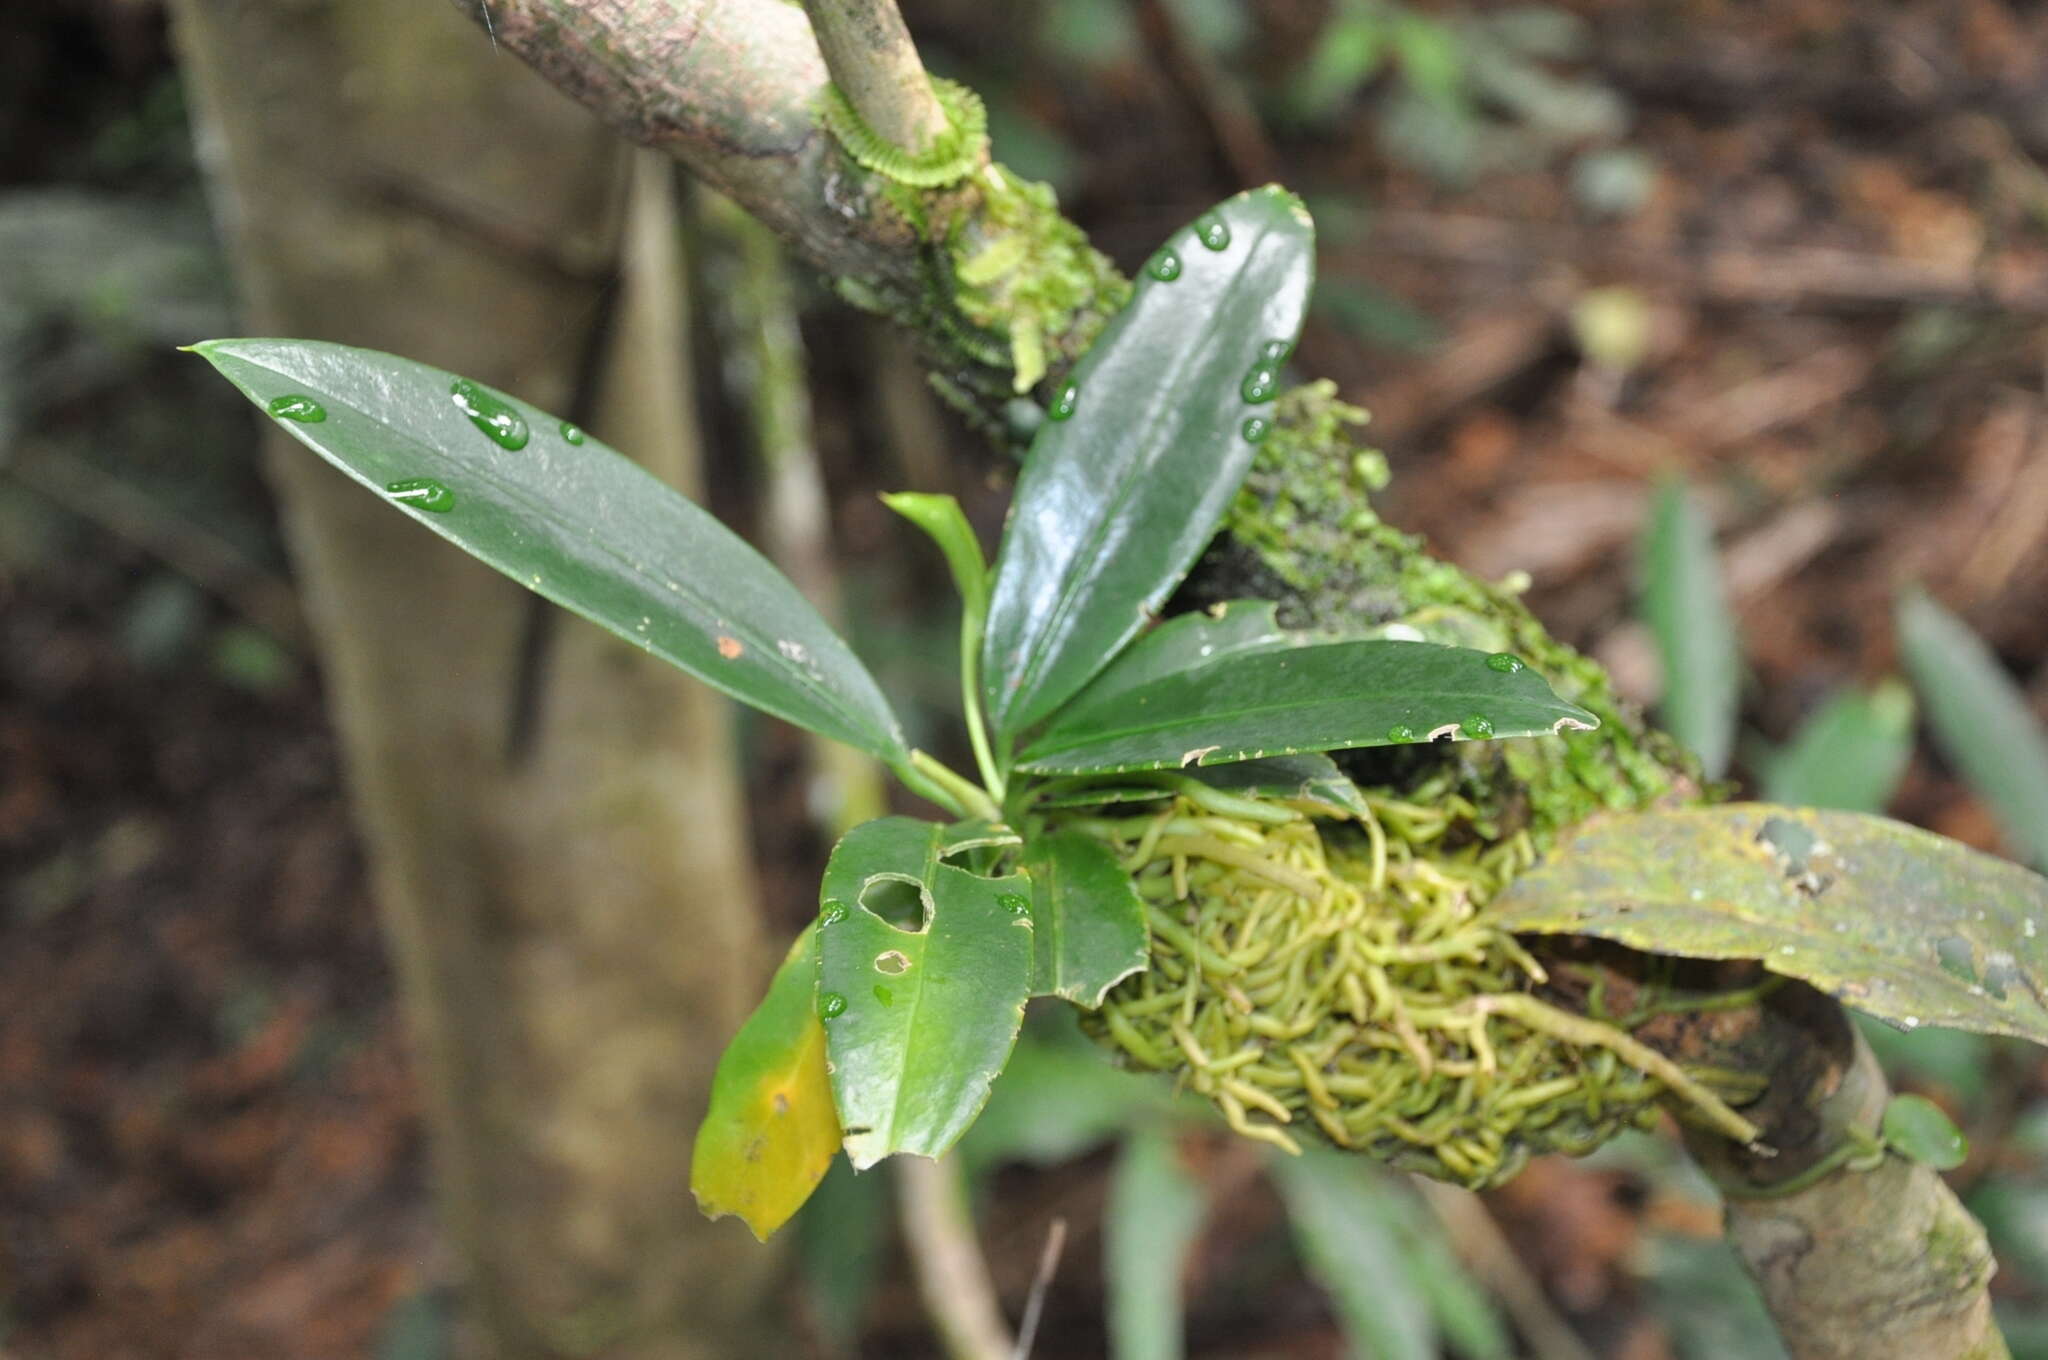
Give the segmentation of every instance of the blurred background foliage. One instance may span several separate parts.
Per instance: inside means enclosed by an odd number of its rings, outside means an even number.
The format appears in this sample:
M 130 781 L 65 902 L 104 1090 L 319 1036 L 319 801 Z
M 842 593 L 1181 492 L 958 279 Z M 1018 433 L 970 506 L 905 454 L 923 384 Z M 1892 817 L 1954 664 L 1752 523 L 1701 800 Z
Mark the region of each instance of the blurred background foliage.
M 1310 198 L 1323 232 L 1322 284 L 1297 363 L 1369 409 L 1396 476 L 1384 513 L 1485 575 L 1525 574 L 1536 610 L 1749 794 L 1895 814 L 1982 847 L 2048 866 L 2048 94 L 2048 11 L 2016 0 L 1484 4 L 1316 0 L 906 0 L 931 65 L 986 92 L 997 156 L 1058 188 L 1063 204 L 1127 270 L 1199 207 L 1238 187 L 1280 177 Z M 172 345 L 234 329 L 229 293 L 156 0 L 25 0 L 0 9 L 0 1354 L 23 1357 L 248 1355 L 423 1360 L 448 1353 L 457 1302 L 424 1196 L 417 1099 L 299 612 L 245 411 Z M 960 1159 L 1000 1294 L 1016 1316 L 1054 1218 L 1069 1225 L 1038 1343 L 1042 1355 L 1775 1357 L 1778 1343 L 1719 1237 L 1714 1195 L 1663 1139 L 1635 1136 L 1473 1200 L 1327 1156 L 1282 1163 L 1099 1062 L 1061 1014 L 1039 1016 Z M 937 412 L 907 351 L 799 276 L 783 302 L 808 366 L 810 445 L 836 585 L 857 646 L 942 744 L 952 642 L 927 563 L 873 497 L 890 486 L 955 491 L 990 525 L 1004 502 L 981 449 Z M 1972 1141 L 1954 1181 L 1994 1235 L 2000 1307 L 2017 1355 L 2048 1356 L 2048 1068 L 2026 1044 L 1866 1027 L 1897 1084 L 1949 1109 Z M 792 1296 L 815 1354 L 931 1354 L 883 1177 L 837 1173 L 801 1218 Z M 755 304 L 715 211 L 692 227 L 713 504 L 741 524 L 761 526 L 779 494 L 759 445 L 761 373 L 732 340 Z M 842 813 L 791 733 L 740 718 L 766 912 L 786 931 L 808 914 L 825 827 Z

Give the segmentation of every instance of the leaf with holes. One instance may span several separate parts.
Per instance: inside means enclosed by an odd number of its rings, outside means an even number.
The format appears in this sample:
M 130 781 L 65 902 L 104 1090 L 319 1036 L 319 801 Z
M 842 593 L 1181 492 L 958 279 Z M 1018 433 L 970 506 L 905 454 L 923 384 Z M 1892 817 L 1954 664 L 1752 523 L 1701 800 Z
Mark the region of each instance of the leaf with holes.
M 935 1157 L 946 1151 L 978 1114 L 1014 1043 L 1030 991 L 1034 964 L 1029 881 L 1022 876 L 987 878 L 947 863 L 949 830 L 935 823 L 893 816 L 866 823 L 842 837 L 828 861 L 821 892 L 817 1005 L 826 1028 L 832 1083 L 849 1159 L 857 1170 L 902 1151 Z
M 1028 844 L 1023 862 L 1031 884 L 1036 959 L 1032 992 L 1037 995 L 1055 995 L 1090 1009 L 1098 1007 L 1109 988 L 1146 966 L 1150 950 L 1143 905 L 1129 876 L 1111 851 L 1093 838 L 1074 831 L 1055 831 Z
M 764 1241 L 802 1205 L 829 1169 L 841 1136 L 826 1068 L 825 1035 L 814 1010 L 817 954 L 814 929 L 807 929 L 794 943 L 762 1001 L 728 1045 L 717 1067 L 707 1114 L 696 1136 L 691 1167 L 691 1188 L 703 1213 L 713 1218 L 735 1213 Z
M 1298 753 L 1426 740 L 1437 734 L 1467 738 L 1542 735 L 1597 726 L 1597 717 L 1557 697 L 1536 671 L 1509 658 L 1429 643 L 1375 640 L 1330 643 L 1227 655 L 1099 700 L 1083 700 L 1064 710 L 1018 756 L 1019 767 L 1032 772 L 1082 774 L 1178 768 Z
M 1654 953 L 1703 958 L 1745 958 L 1829 992 L 1848 1005 L 1906 1029 L 1928 1024 L 2048 1042 L 2048 879 L 1935 834 L 1872 815 L 1733 803 L 1718 807 L 1607 816 L 1589 820 L 1496 898 L 1502 924 L 1518 932 L 1593 935 Z
M 234 338 L 192 347 L 294 437 L 396 508 L 514 580 L 748 704 L 901 766 L 909 760 L 898 720 L 866 667 L 777 569 L 715 518 L 621 454 L 533 407 L 448 372 L 379 352 L 314 341 Z
M 1302 322 L 1314 273 L 1313 225 L 1298 199 L 1275 186 L 1237 195 L 1171 237 L 1154 257 L 1134 296 L 1082 358 L 1037 434 L 1022 473 L 995 569 L 982 665 L 986 710 L 999 737 L 1012 737 L 1043 719 L 1084 686 L 1140 631 L 1200 553 L 1249 469 L 1255 441 L 1269 428 L 1281 369 Z

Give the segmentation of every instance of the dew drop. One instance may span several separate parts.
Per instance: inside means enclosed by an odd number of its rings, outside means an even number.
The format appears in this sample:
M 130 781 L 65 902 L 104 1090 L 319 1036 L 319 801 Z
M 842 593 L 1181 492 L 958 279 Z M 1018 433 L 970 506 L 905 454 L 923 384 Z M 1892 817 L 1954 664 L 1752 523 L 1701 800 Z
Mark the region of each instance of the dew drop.
M 1014 916 L 1021 916 L 1027 913 L 1029 909 L 1028 899 L 1017 893 L 1000 893 L 997 898 L 998 905 Z
M 1056 421 L 1065 421 L 1073 415 L 1077 405 L 1079 392 L 1078 385 L 1070 380 L 1062 385 L 1056 392 L 1047 411 L 1047 418 Z
M 1271 431 L 1271 422 L 1262 417 L 1254 416 L 1245 419 L 1241 426 L 1241 433 L 1246 442 L 1256 445 L 1264 441 Z
M 1524 669 L 1524 663 L 1517 657 L 1509 653 L 1495 653 L 1488 657 L 1486 663 L 1491 670 L 1504 674 L 1514 674 Z
M 273 398 L 266 405 L 267 412 L 274 417 L 293 420 L 302 423 L 319 423 L 326 419 L 326 409 L 310 397 L 298 394 L 288 394 Z
M 580 445 L 584 443 L 586 438 L 585 432 L 579 427 L 567 421 L 562 421 L 559 427 L 561 436 L 566 443 L 573 445 Z
M 1417 731 L 1409 724 L 1395 724 L 1389 728 L 1386 735 L 1389 742 L 1397 744 L 1410 743 L 1417 740 Z
M 822 907 L 819 920 L 820 927 L 826 927 L 838 924 L 847 919 L 849 912 L 847 907 L 843 902 L 836 900 L 827 900 Z
M 835 992 L 820 992 L 817 999 L 817 1010 L 821 1019 L 831 1019 L 843 1014 L 847 1007 L 847 1002 L 844 996 Z
M 1464 735 L 1469 739 L 1483 739 L 1492 737 L 1496 731 L 1493 721 L 1483 715 L 1474 714 L 1467 717 L 1461 723 Z
M 887 986 L 882 984 L 876 984 L 873 988 L 873 994 L 878 1003 L 886 1008 L 893 1006 L 893 990 Z
M 1179 255 L 1171 249 L 1162 249 L 1154 255 L 1145 267 L 1145 272 L 1152 278 L 1161 282 L 1172 282 L 1180 276 L 1183 266 Z
M 455 495 L 445 484 L 430 478 L 409 478 L 387 483 L 385 489 L 393 498 L 415 509 L 433 513 L 446 513 L 454 507 Z
M 522 448 L 528 443 L 529 431 L 526 421 L 511 405 L 468 379 L 456 378 L 451 385 L 450 392 L 455 404 L 479 430 L 502 448 L 512 452 Z
M 1214 213 L 1206 213 L 1195 220 L 1194 227 L 1197 237 L 1203 246 L 1212 251 L 1221 251 L 1227 249 L 1231 242 L 1231 233 L 1226 223 Z
M 1276 370 L 1263 364 L 1257 364 L 1250 369 L 1244 378 L 1240 389 L 1243 400 L 1252 403 L 1264 403 L 1274 399 L 1278 390 L 1278 375 Z
M 1267 364 L 1278 365 L 1285 362 L 1293 352 L 1292 342 L 1282 339 L 1268 340 L 1261 348 L 1260 353 L 1261 361 Z

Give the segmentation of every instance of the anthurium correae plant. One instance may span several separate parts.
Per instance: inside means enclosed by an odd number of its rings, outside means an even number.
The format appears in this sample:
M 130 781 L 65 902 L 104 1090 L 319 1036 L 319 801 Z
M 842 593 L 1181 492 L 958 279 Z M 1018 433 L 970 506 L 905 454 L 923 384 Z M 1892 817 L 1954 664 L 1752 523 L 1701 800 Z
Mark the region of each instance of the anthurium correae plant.
M 293 435 L 394 506 L 521 583 L 750 705 L 873 755 L 943 817 L 888 816 L 856 827 L 830 853 L 815 922 L 793 943 L 759 1007 L 727 1047 L 695 1149 L 693 1185 L 707 1213 L 738 1213 L 763 1237 L 800 1207 L 842 1148 L 856 1170 L 898 1153 L 940 1156 L 968 1129 L 1006 1063 L 1031 997 L 1058 997 L 1081 1010 L 1083 1027 L 1128 1066 L 1177 1074 L 1241 1133 L 1292 1148 L 1305 1135 L 1472 1186 L 1498 1183 L 1535 1151 L 1586 1151 L 1670 1098 L 1692 1118 L 1744 1142 L 1756 1132 L 1731 1106 L 1756 1092 L 1737 1075 L 1687 1073 L 1613 1023 L 1539 999 L 1545 970 L 1512 933 L 1603 932 L 1546 899 L 1515 914 L 1494 900 L 1536 858 L 1525 836 L 1470 842 L 1422 793 L 1361 789 L 1327 753 L 1376 746 L 1518 737 L 1584 742 L 1599 722 L 1516 654 L 1415 640 L 1413 629 L 1339 635 L 1284 626 L 1272 601 L 1246 600 L 1160 619 L 1160 611 L 1215 532 L 1266 437 L 1313 281 L 1313 226 L 1298 199 L 1272 187 L 1230 199 L 1177 233 L 1151 258 L 1133 295 L 1045 406 L 993 564 L 952 498 L 910 492 L 885 499 L 942 551 L 961 601 L 959 670 L 970 775 L 914 748 L 872 674 L 775 567 L 703 510 L 579 429 L 480 384 L 390 355 L 311 341 L 221 340 L 194 347 Z

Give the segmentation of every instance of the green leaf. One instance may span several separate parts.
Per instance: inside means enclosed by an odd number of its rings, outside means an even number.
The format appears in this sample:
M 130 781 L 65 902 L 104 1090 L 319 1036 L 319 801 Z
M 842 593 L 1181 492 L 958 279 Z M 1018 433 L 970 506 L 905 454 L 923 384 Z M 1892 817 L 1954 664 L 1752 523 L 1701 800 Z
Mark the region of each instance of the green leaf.
M 1728 604 L 1709 525 L 1678 479 L 1669 479 L 1659 487 L 1643 552 L 1643 610 L 1658 646 L 1663 666 L 1664 688 L 1659 710 L 1663 726 L 1698 755 L 1707 777 L 1717 780 L 1726 772 L 1733 741 L 1739 701 L 1740 661 L 1736 625 Z
M 1379 1168 L 1343 1154 L 1314 1149 L 1298 1157 L 1275 1157 L 1269 1163 L 1309 1273 L 1331 1297 L 1354 1356 L 1364 1360 L 1437 1360 L 1438 1333 L 1424 1296 L 1412 1279 L 1410 1247 L 1401 1230 L 1401 1212 L 1390 1198 L 1398 1192 Z
M 1149 957 L 1149 937 L 1142 899 L 1114 854 L 1097 841 L 1076 831 L 1055 831 L 1029 843 L 1022 861 L 1031 881 L 1036 959 L 1032 990 L 1035 995 L 1056 995 L 1091 1010 L 1100 1006 L 1105 993 L 1118 982 L 1145 967 Z
M 1858 1009 L 1906 1029 L 1928 1024 L 2048 1042 L 2048 878 L 1923 830 L 1865 814 L 1732 803 L 1718 807 L 1600 816 L 1586 822 L 1496 899 L 1501 924 L 1518 932 L 1594 935 L 1654 953 L 1693 957 L 1755 959 L 1774 972 L 1802 979 Z
M 1102 1050 L 1081 1034 L 1075 1021 L 1079 1013 L 1069 1007 L 1057 1007 L 1032 1015 L 984 1111 L 961 1141 L 957 1152 L 970 1180 L 1002 1162 L 1017 1161 L 1043 1166 L 1069 1160 L 1113 1139 L 1140 1116 L 1165 1112 L 1174 1100 L 1170 1087 L 1115 1068 Z
M 1070 703 L 1071 707 L 1110 707 L 1128 694 L 1159 679 L 1228 657 L 1293 647 L 1320 640 L 1283 629 L 1276 618 L 1277 605 L 1271 601 L 1247 600 L 1218 604 L 1204 611 L 1176 616 L 1157 625 L 1137 639 Z
M 1913 703 L 1910 691 L 1897 680 L 1887 680 L 1869 690 L 1845 689 L 1837 692 L 1803 724 L 1786 747 L 1768 762 L 1764 786 L 1769 801 L 1875 814 L 1889 804 L 1911 756 Z
M 715 1072 L 709 1107 L 693 1148 L 691 1184 L 701 1211 L 711 1218 L 737 1213 L 763 1241 L 803 1205 L 831 1165 L 841 1137 L 826 1068 L 825 1033 L 813 1010 L 817 954 L 814 929 L 807 929 L 793 944 L 761 1003 L 728 1045 Z
M 537 409 L 441 370 L 373 351 L 314 341 L 238 339 L 212 341 L 193 347 L 293 436 L 396 508 L 518 582 L 746 703 L 901 766 L 908 755 L 897 718 L 866 668 L 778 570 L 712 516 L 626 458 Z
M 956 499 L 950 495 L 906 492 L 882 494 L 881 500 L 892 510 L 918 526 L 940 547 L 968 613 L 977 618 L 985 616 L 988 594 L 988 570 L 979 541 Z
M 1021 876 L 987 879 L 943 862 L 948 830 L 934 823 L 892 816 L 858 826 L 835 846 L 823 878 L 819 927 L 818 1007 L 827 1029 L 832 1087 L 845 1133 L 844 1147 L 856 1171 L 901 1151 L 935 1157 L 946 1151 L 977 1115 L 1016 1038 L 1033 976 L 1030 882 Z M 901 928 L 876 913 L 877 888 L 907 884 L 916 894 L 923 918 L 916 930 Z
M 1033 442 L 997 560 L 982 666 L 989 715 L 999 736 L 1011 737 L 1050 714 L 1114 658 L 1170 593 L 1207 542 L 1249 469 L 1254 444 L 1244 433 L 1247 420 L 1270 422 L 1280 367 L 1301 324 L 1313 276 L 1313 227 L 1297 198 L 1276 187 L 1235 196 L 1167 241 L 1130 302 L 1079 362 Z M 1171 256 L 1176 271 L 1169 281 L 1157 265 Z
M 1158 679 L 1105 701 L 1078 703 L 1061 713 L 1018 757 L 1019 768 L 1042 773 L 1105 773 L 1227 763 L 1243 759 L 1431 739 L 1439 735 L 1462 737 L 1548 735 L 1561 729 L 1597 727 L 1595 716 L 1558 698 L 1534 670 L 1517 662 L 1504 671 L 1484 652 L 1417 642 L 1375 640 L 1332 643 L 1228 656 Z
M 1177 1360 L 1183 1353 L 1182 1286 L 1187 1256 L 1200 1230 L 1208 1207 L 1204 1187 L 1180 1162 L 1173 1137 L 1166 1131 L 1145 1126 L 1127 1136 L 1113 1172 L 1104 1218 L 1104 1260 L 1111 1353 L 1115 1360 Z
M 798 1268 L 810 1314 L 832 1355 L 852 1354 L 883 1268 L 889 1259 L 893 1203 L 885 1177 L 856 1174 L 844 1160 L 838 1158 L 794 1222 Z
M 1966 1138 L 1942 1109 L 1924 1097 L 1911 1094 L 1894 1095 L 1886 1106 L 1881 1123 L 1881 1132 L 1889 1147 L 1903 1156 L 1939 1171 L 1953 1170 L 1967 1160 L 1969 1150 Z
M 1371 814 L 1363 794 L 1326 753 L 1306 752 L 1299 754 L 1243 761 L 1195 770 L 1194 777 L 1227 793 L 1273 800 L 1314 803 L 1346 815 L 1363 818 Z
M 2036 865 L 2048 869 L 2048 737 L 2028 701 L 1990 650 L 1965 624 L 1924 595 L 1909 592 L 1898 603 L 1898 623 L 1902 654 L 1925 708 L 1938 745 L 1974 789 L 1988 801 L 2015 849 Z

